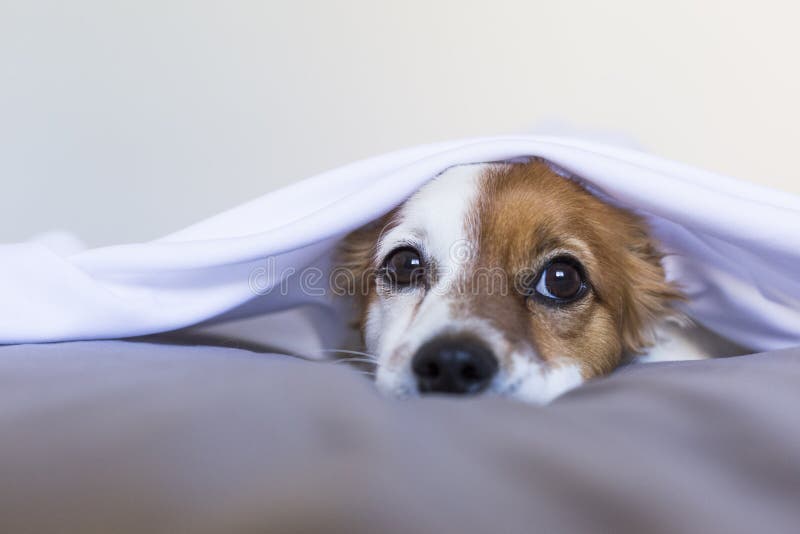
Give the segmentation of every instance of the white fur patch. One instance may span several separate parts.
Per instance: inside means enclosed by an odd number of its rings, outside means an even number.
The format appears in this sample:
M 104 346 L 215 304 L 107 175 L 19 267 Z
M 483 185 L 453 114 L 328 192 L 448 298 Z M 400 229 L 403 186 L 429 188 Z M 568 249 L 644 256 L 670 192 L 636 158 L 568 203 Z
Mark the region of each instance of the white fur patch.
M 466 231 L 466 219 L 475 202 L 480 184 L 480 177 L 488 165 L 466 165 L 451 168 L 429 182 L 404 204 L 398 215 L 401 222 L 390 231 L 381 237 L 378 247 L 378 256 L 383 257 L 399 245 L 408 244 L 415 246 L 437 263 L 441 274 L 455 275 L 475 253 Z
M 651 363 L 671 361 L 701 360 L 715 357 L 740 355 L 747 354 L 751 351 L 715 334 L 699 325 L 684 321 L 677 321 L 667 320 L 659 325 L 655 332 L 655 345 L 644 354 L 635 359 L 633 363 Z
M 524 364 L 514 366 L 519 370 L 514 374 L 522 377 L 511 381 L 509 395 L 514 398 L 538 405 L 544 405 L 567 392 L 583 384 L 584 380 L 581 374 L 579 366 L 575 364 L 567 364 L 547 367 L 538 362 L 528 359 Z

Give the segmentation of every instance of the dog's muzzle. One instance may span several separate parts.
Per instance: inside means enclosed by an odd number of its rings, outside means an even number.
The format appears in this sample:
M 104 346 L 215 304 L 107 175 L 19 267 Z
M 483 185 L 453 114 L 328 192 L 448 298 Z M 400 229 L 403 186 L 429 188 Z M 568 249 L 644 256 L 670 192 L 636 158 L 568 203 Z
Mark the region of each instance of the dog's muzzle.
M 477 394 L 487 388 L 498 369 L 498 360 L 491 350 L 481 342 L 470 337 L 441 336 L 433 339 L 419 348 L 412 360 L 412 369 L 417 382 L 419 393 Z

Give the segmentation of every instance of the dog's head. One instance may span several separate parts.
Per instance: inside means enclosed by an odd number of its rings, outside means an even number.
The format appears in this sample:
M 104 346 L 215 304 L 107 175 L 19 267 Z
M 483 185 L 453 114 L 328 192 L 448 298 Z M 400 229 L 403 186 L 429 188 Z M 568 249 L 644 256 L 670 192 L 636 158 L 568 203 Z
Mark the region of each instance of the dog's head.
M 451 168 L 431 181 L 386 217 L 347 236 L 341 250 L 341 264 L 358 282 L 359 324 L 367 350 L 377 357 L 376 383 L 383 391 L 400 396 L 431 392 L 496 394 L 544 403 L 588 378 L 612 371 L 626 354 L 636 354 L 649 344 L 653 324 L 671 313 L 671 304 L 682 296 L 665 278 L 660 254 L 642 218 L 603 201 L 572 180 L 559 176 L 548 163 L 538 160 L 523 164 L 468 165 Z

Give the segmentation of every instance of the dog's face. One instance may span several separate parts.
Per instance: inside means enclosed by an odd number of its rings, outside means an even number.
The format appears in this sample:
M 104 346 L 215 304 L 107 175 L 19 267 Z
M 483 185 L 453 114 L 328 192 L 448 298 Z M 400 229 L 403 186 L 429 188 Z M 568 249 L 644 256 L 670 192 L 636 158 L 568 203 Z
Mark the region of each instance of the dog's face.
M 648 344 L 651 326 L 670 313 L 670 305 L 681 294 L 665 280 L 659 253 L 644 222 L 634 214 L 604 202 L 576 183 L 557 174 L 545 161 L 527 163 L 456 166 L 435 178 L 389 215 L 347 237 L 342 248 L 342 265 L 365 284 L 358 299 L 361 329 L 367 351 L 377 357 L 376 383 L 381 390 L 401 397 L 428 392 L 497 394 L 543 404 L 588 378 L 613 371 L 624 355 L 636 353 Z

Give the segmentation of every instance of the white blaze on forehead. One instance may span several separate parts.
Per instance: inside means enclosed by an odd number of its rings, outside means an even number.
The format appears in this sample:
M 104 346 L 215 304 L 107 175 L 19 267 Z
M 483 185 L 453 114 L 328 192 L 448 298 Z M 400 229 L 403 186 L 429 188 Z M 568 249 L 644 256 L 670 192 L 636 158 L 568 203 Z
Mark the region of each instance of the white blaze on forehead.
M 404 204 L 398 214 L 399 224 L 381 238 L 378 248 L 378 254 L 381 259 L 400 244 L 414 244 L 420 247 L 423 254 L 435 261 L 443 275 L 454 275 L 475 253 L 474 248 L 476 244 L 468 229 L 468 218 L 472 212 L 479 192 L 481 177 L 490 165 L 484 164 L 454 166 L 426 184 Z

